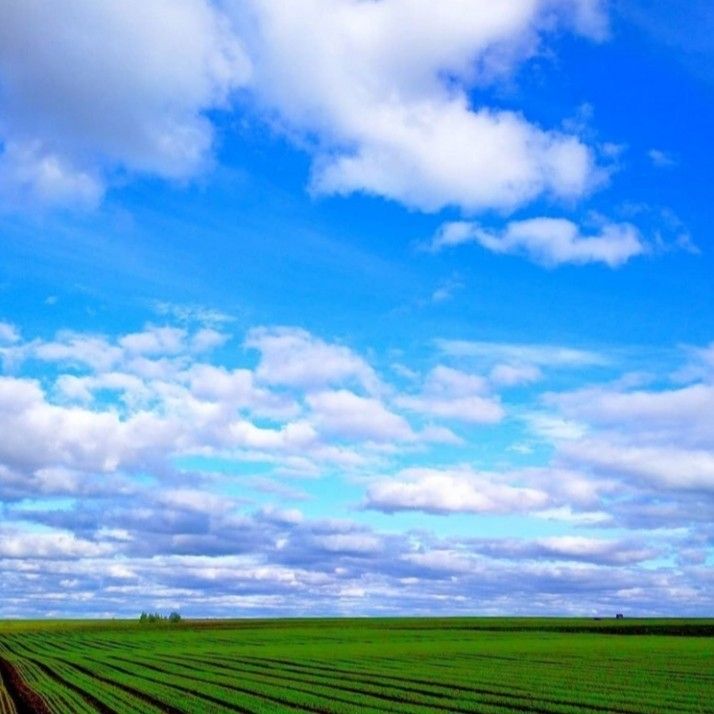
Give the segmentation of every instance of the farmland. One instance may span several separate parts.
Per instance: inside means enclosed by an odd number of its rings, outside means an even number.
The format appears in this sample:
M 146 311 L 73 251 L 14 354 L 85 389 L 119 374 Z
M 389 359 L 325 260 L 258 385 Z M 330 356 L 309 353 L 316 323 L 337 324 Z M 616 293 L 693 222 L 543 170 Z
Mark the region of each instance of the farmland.
M 119 714 L 273 712 L 474 712 L 482 714 L 529 712 L 568 714 L 577 712 L 606 713 L 714 712 L 714 620 L 601 620 L 448 618 L 444 619 L 401 619 L 186 621 L 179 624 L 142 625 L 126 621 L 17 621 L 0 623 L 0 714 L 113 712 Z

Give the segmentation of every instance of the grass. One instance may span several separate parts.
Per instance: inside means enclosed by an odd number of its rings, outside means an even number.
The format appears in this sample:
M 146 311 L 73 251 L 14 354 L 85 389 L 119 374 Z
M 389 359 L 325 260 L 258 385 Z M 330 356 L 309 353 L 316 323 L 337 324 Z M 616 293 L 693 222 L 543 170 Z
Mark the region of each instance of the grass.
M 175 625 L 146 625 L 125 621 L 0 621 L 0 658 L 16 671 L 33 693 L 41 696 L 49 711 L 61 713 L 104 712 L 148 714 L 155 712 L 332 712 L 336 714 L 356 712 L 473 712 L 489 714 L 512 712 L 619 714 L 678 712 L 714 713 L 714 620 L 606 620 L 506 618 L 403 619 L 188 621 Z M 0 685 L 0 714 L 20 714 L 16 694 Z

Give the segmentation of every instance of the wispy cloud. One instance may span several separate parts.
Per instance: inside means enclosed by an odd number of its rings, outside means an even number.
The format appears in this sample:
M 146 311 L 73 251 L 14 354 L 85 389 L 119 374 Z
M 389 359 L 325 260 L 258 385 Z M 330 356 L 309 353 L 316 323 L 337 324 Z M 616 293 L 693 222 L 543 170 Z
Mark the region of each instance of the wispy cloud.
M 557 345 L 477 341 L 469 340 L 437 339 L 435 344 L 444 354 L 454 357 L 462 357 L 482 359 L 487 362 L 502 362 L 556 368 L 577 368 L 607 365 L 611 359 L 602 353 Z
M 537 263 L 550 267 L 566 264 L 604 263 L 611 268 L 618 267 L 634 257 L 647 252 L 647 247 L 634 225 L 624 223 L 618 224 L 610 223 L 603 225 L 594 234 L 584 234 L 578 226 L 568 219 L 540 217 L 508 223 L 503 230 L 490 230 L 477 223 L 462 221 L 446 223 L 441 226 L 431 241 L 431 249 L 435 251 L 467 243 L 475 243 L 492 252 L 506 254 L 522 254 Z

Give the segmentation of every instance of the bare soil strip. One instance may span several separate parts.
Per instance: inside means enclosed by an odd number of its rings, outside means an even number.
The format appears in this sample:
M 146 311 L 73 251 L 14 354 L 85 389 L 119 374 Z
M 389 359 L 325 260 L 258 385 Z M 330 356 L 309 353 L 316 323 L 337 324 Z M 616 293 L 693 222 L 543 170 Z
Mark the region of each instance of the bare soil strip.
M 0 673 L 7 692 L 14 705 L 17 714 L 52 714 L 44 699 L 27 685 L 16 668 L 7 660 L 0 658 Z

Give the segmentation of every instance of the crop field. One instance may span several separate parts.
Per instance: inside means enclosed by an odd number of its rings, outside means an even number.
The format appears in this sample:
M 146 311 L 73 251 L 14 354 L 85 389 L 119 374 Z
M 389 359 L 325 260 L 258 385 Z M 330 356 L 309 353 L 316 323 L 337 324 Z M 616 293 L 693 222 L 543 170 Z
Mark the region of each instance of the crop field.
M 0 714 L 113 712 L 118 714 L 273 712 L 397 712 L 558 713 L 714 713 L 714 620 L 631 620 L 483 619 L 429 619 L 184 621 L 178 624 L 143 625 L 125 621 L 81 622 L 0 622 Z

